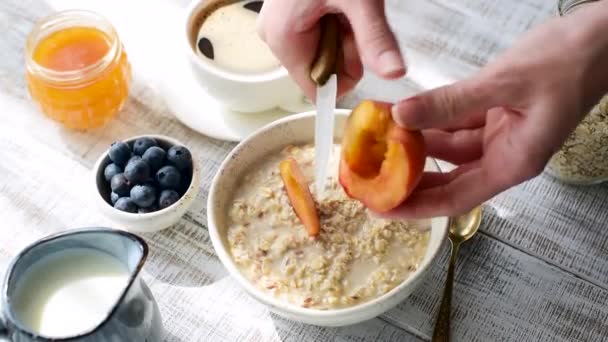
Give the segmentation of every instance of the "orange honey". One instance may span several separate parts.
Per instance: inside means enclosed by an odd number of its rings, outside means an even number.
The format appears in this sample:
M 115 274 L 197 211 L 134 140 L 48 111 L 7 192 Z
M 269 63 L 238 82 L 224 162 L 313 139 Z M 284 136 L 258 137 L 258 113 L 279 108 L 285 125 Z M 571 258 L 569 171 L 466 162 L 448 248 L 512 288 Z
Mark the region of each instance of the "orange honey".
M 83 11 L 63 11 L 43 20 L 29 35 L 26 47 L 26 80 L 31 97 L 37 103 L 44 114 L 70 128 L 82 130 L 99 127 L 111 120 L 124 104 L 128 96 L 128 90 L 131 79 L 131 69 L 124 49 L 113 27 L 103 18 L 95 13 Z

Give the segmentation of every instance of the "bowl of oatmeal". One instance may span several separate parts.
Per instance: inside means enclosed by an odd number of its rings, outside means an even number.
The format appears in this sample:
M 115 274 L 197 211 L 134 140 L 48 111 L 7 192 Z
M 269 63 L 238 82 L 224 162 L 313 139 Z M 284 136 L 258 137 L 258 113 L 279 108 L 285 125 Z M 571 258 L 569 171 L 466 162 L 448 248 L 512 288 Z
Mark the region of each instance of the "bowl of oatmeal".
M 212 242 L 218 256 L 229 272 L 250 295 L 270 308 L 273 312 L 289 319 L 315 325 L 338 326 L 353 324 L 378 316 L 404 300 L 421 283 L 435 259 L 447 235 L 448 217 L 440 217 L 424 220 L 387 220 L 375 216 L 359 202 L 348 197 L 338 181 L 338 167 L 340 155 L 340 140 L 350 110 L 337 109 L 336 113 L 335 138 L 324 194 L 316 194 L 314 188 L 314 111 L 290 116 L 277 121 L 259 130 L 241 142 L 224 161 L 214 179 L 208 197 L 208 226 Z M 287 158 L 294 158 L 309 186 L 317 210 L 320 227 L 319 235 L 311 237 L 292 207 L 278 165 Z M 438 171 L 437 164 L 429 157 L 424 169 Z

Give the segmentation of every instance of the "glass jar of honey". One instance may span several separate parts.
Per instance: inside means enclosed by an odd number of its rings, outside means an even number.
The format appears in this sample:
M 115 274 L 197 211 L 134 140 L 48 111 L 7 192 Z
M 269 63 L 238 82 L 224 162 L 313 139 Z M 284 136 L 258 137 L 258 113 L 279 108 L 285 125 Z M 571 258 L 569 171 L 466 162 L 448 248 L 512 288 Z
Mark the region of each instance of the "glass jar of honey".
M 131 69 L 124 49 L 113 26 L 102 16 L 92 12 L 76 10 L 59 12 L 44 19 L 36 25 L 27 38 L 25 53 L 26 65 L 26 79 L 29 92 L 33 100 L 37 103 L 44 114 L 69 128 L 83 130 L 102 126 L 115 116 L 127 99 L 129 86 L 131 79 Z

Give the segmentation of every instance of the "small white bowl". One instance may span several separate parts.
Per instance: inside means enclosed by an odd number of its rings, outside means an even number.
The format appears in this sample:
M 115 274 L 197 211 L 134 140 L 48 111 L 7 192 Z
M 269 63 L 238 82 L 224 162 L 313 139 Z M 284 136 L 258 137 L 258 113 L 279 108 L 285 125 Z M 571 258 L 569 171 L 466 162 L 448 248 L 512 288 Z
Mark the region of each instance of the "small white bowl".
M 290 116 L 274 122 L 257 131 L 237 145 L 222 164 L 213 181 L 208 198 L 207 211 L 210 236 L 217 255 L 229 272 L 249 294 L 262 303 L 268 306 L 272 312 L 292 320 L 310 324 L 325 326 L 341 326 L 353 324 L 373 318 L 387 311 L 408 297 L 421 282 L 438 256 L 442 245 L 447 235 L 448 225 L 448 217 L 433 218 L 429 243 L 425 256 L 417 271 L 402 283 L 386 294 L 373 300 L 349 308 L 330 310 L 323 310 L 304 308 L 279 300 L 255 287 L 238 269 L 231 256 L 226 238 L 227 222 L 227 211 L 233 198 L 234 190 L 246 172 L 267 155 L 277 152 L 286 146 L 292 144 L 310 143 L 314 140 L 315 112 L 308 112 Z M 341 139 L 345 122 L 350 110 L 336 109 L 335 138 Z M 429 157 L 425 169 L 438 171 L 437 164 Z
M 114 208 L 110 203 L 109 198 L 111 191 L 104 177 L 104 168 L 111 162 L 108 155 L 109 148 L 99 158 L 95 164 L 93 170 L 95 197 L 98 206 L 104 215 L 116 223 L 118 228 L 134 232 L 149 233 L 158 231 L 169 227 L 177 223 L 192 204 L 199 191 L 200 185 L 200 169 L 197 161 L 194 155 L 192 157 L 192 175 L 190 184 L 186 191 L 177 202 L 166 208 L 154 212 L 141 214 L 124 212 Z M 150 137 L 155 139 L 165 150 L 175 145 L 185 146 L 184 144 L 170 137 L 159 135 L 142 135 L 123 140 L 131 146 L 135 140 L 142 137 Z

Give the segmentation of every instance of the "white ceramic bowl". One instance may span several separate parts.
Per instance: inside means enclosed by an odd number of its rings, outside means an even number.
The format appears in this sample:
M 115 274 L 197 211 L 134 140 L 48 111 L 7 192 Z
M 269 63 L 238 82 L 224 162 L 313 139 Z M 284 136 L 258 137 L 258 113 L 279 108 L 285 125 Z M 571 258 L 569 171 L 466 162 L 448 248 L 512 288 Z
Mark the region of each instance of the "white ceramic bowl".
M 274 313 L 295 321 L 324 326 L 340 326 L 353 324 L 370 319 L 387 311 L 408 297 L 421 282 L 436 258 L 447 235 L 448 217 L 440 217 L 432 219 L 432 227 L 430 240 L 426 254 L 417 271 L 397 287 L 384 295 L 371 301 L 348 308 L 332 310 L 321 310 L 304 308 L 276 299 L 255 287 L 238 269 L 231 256 L 226 238 L 227 224 L 227 210 L 230 206 L 234 190 L 246 172 L 260 160 L 290 144 L 309 143 L 313 141 L 315 112 L 307 112 L 284 118 L 262 128 L 241 142 L 229 155 L 221 166 L 213 181 L 208 198 L 207 212 L 208 216 L 208 228 L 215 251 L 229 272 L 249 294 L 262 303 L 267 305 Z M 343 133 L 343 128 L 350 110 L 336 110 L 335 138 L 340 139 Z M 438 170 L 434 160 L 427 159 L 426 170 Z
M 158 211 L 144 214 L 134 213 L 129 213 L 116 209 L 110 204 L 109 199 L 111 191 L 104 177 L 104 168 L 111 162 L 108 156 L 109 148 L 98 159 L 93 169 L 95 200 L 102 213 L 116 224 L 116 228 L 124 229 L 128 231 L 146 233 L 155 232 L 169 227 L 178 222 L 192 204 L 199 191 L 200 185 L 200 169 L 197 160 L 193 154 L 193 160 L 192 175 L 190 184 L 183 196 L 175 203 L 168 207 Z M 140 137 L 150 137 L 156 139 L 160 146 L 167 150 L 170 146 L 178 145 L 185 146 L 184 144 L 170 137 L 159 135 L 142 135 L 123 140 L 127 143 L 132 146 L 133 142 Z

